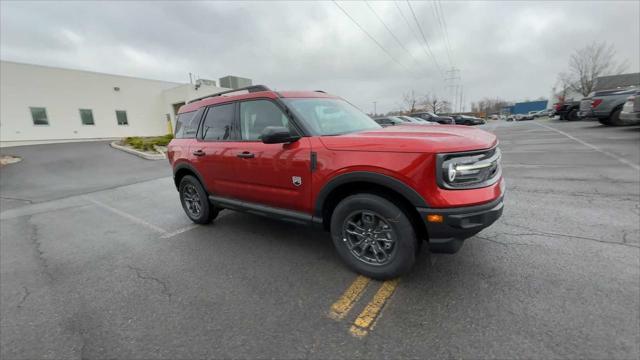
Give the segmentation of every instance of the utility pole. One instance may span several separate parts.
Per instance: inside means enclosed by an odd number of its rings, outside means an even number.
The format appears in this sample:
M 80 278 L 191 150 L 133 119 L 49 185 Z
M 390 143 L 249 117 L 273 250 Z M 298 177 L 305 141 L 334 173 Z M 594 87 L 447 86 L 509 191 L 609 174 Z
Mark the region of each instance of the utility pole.
M 377 106 L 377 101 L 373 101 L 374 111 L 373 113 L 375 117 L 377 114 L 377 109 L 376 104 Z

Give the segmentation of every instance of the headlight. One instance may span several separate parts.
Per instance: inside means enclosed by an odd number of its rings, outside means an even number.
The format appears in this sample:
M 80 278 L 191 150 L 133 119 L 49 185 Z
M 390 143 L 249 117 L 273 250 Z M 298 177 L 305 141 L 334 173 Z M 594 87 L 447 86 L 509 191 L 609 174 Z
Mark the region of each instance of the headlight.
M 447 175 L 448 173 L 448 181 L 450 182 L 454 182 L 456 175 L 457 170 L 454 163 L 449 163 L 448 170 Z
M 500 178 L 501 172 L 500 162 L 501 154 L 499 148 L 495 147 L 494 149 L 460 153 L 439 154 L 437 162 L 438 170 L 438 184 L 442 187 L 452 189 L 463 189 L 476 188 L 488 186 L 496 182 Z

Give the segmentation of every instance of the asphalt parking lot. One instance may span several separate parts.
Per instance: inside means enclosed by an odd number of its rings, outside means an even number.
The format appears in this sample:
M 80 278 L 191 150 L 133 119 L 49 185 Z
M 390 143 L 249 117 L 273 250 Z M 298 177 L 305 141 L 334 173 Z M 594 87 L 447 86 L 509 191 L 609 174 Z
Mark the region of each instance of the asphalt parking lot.
M 392 283 L 371 282 L 352 273 L 338 260 L 327 233 L 246 214 L 224 211 L 211 226 L 192 225 L 182 211 L 167 162 L 142 160 L 110 148 L 104 143 L 65 144 L 5 149 L 1 152 L 21 156 L 24 160 L 1 169 L 0 256 L 0 358 L 325 358 L 639 358 L 640 347 L 640 127 L 605 128 L 594 122 L 567 122 L 540 120 L 515 123 L 493 122 L 483 127 L 500 137 L 507 188 L 504 216 L 495 224 L 469 240 L 457 255 L 430 254 L 424 248 L 414 272 Z M 351 328 L 364 320 L 369 322 L 364 334 Z

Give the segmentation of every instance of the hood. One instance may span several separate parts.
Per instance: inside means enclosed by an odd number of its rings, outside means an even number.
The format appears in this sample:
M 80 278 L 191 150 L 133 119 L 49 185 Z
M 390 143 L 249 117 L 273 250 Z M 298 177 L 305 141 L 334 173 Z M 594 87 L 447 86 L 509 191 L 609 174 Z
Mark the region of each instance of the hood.
M 395 126 L 374 130 L 335 136 L 326 136 L 320 137 L 321 142 L 330 150 L 343 151 L 394 152 L 406 152 L 433 153 L 467 151 L 491 148 L 497 143 L 497 138 L 494 134 L 475 128 L 459 126 L 440 125 L 438 126 Z

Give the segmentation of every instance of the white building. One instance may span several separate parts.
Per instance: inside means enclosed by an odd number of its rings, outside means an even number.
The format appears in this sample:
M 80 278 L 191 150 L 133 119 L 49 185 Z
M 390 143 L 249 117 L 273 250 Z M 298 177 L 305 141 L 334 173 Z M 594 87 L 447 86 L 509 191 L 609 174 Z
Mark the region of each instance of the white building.
M 197 81 L 195 85 L 68 69 L 1 61 L 0 66 L 0 147 L 42 143 L 119 138 L 129 136 L 151 136 L 168 134 L 175 121 L 175 113 L 182 104 L 193 99 L 229 89 L 215 86 L 215 82 L 208 80 Z

